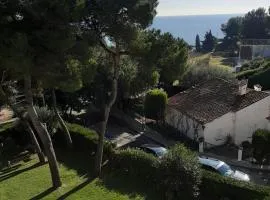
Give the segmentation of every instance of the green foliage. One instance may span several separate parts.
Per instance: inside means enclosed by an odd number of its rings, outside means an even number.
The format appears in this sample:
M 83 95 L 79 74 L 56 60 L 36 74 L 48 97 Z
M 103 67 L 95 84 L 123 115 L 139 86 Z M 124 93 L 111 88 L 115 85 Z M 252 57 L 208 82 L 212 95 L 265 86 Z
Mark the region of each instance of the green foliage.
M 149 45 L 147 50 L 141 55 L 142 59 L 140 59 L 140 63 L 141 63 L 147 67 L 154 68 L 159 72 L 160 76 L 160 81 L 168 85 L 172 85 L 173 82 L 181 77 L 185 71 L 188 57 L 188 51 L 187 44 L 182 39 L 178 38 L 174 38 L 172 34 L 168 33 L 164 33 L 162 34 L 160 30 L 153 29 L 148 31 L 144 32 L 145 36 L 144 42 Z
M 270 131 L 261 129 L 257 129 L 259 130 L 255 131 L 252 137 L 252 145 L 254 149 L 253 154 L 254 158 L 260 163 L 263 163 L 263 161 L 270 152 L 270 146 L 269 148 L 270 140 Z
M 157 120 L 164 120 L 165 115 L 165 111 L 168 99 L 167 94 L 164 90 L 160 89 L 152 89 L 154 90 L 150 90 L 146 95 L 144 105 L 145 109 L 145 113 L 146 117 Z
M 125 174 L 129 176 L 129 178 L 135 179 L 139 179 L 144 186 L 150 187 L 155 190 L 165 199 L 195 199 L 199 194 L 198 188 L 200 183 L 200 168 L 197 157 L 195 153 L 193 153 L 182 145 L 175 145 L 160 161 L 155 157 L 140 150 L 134 149 L 129 149 L 117 151 L 112 155 L 111 162 L 112 170 L 121 174 Z
M 221 30 L 222 30 L 225 35 L 219 50 L 221 51 L 230 50 L 230 51 L 234 51 L 238 50 L 237 42 L 240 40 L 242 28 L 242 21 L 243 21 L 242 17 L 232 17 L 234 18 L 230 18 L 226 24 L 222 24 Z
M 110 168 L 115 174 L 128 175 L 127 179 L 138 180 L 138 184 L 143 185 L 151 190 L 155 191 L 162 199 L 186 199 L 186 200 L 198 198 L 204 200 L 219 200 L 226 197 L 233 200 L 240 199 L 255 200 L 253 199 L 259 200 L 263 199 L 269 195 L 269 188 L 266 187 L 232 179 L 228 177 L 224 177 L 218 174 L 200 169 L 200 164 L 199 166 L 197 155 L 184 147 L 183 145 L 176 145 L 160 160 L 140 150 L 134 149 L 130 149 L 115 151 L 110 160 Z
M 257 73 L 253 76 L 249 78 L 249 86 L 252 86 L 256 84 L 260 84 L 262 86 L 263 90 L 269 90 L 270 88 L 270 67 L 267 69 Z
M 145 183 L 151 184 L 155 182 L 158 162 L 156 157 L 155 157 L 151 154 L 145 153 L 144 151 L 137 149 L 126 149 L 124 150 L 116 151 L 113 155 L 111 160 L 111 164 L 112 170 L 117 172 L 121 174 L 126 174 L 132 178 L 143 177 L 143 181 L 145 181 Z
M 74 148 L 80 151 L 89 152 L 95 152 L 96 150 L 96 146 L 98 142 L 98 134 L 94 131 L 90 129 L 83 127 L 80 125 L 67 123 L 67 126 L 70 132 L 71 137 L 73 142 Z M 63 134 L 60 129 L 54 136 L 54 139 L 56 143 L 56 145 L 63 147 L 65 147 L 65 142 Z M 104 148 L 105 154 L 110 155 L 115 147 L 116 146 L 109 142 L 110 141 L 105 141 Z
M 170 200 L 179 199 L 196 199 L 199 195 L 199 186 L 201 183 L 201 170 L 200 166 L 198 162 L 198 158 L 196 154 L 188 149 L 183 145 L 177 144 L 168 151 L 162 158 L 159 166 L 159 170 L 161 183 L 161 187 L 164 191 L 166 199 Z
M 270 13 L 266 13 L 268 12 L 263 8 L 259 8 L 251 11 L 246 14 L 245 16 L 241 17 L 236 17 L 230 18 L 226 24 L 223 24 L 221 30 L 224 32 L 225 36 L 221 45 L 221 49 L 219 50 L 229 50 L 234 51 L 238 50 L 238 47 L 237 42 L 238 42 L 242 39 L 265 39 L 270 38 L 269 36 L 270 20 Z
M 42 123 L 46 124 L 46 126 L 50 134 L 52 134 L 56 132 L 56 130 L 59 126 L 58 121 L 56 117 L 54 112 L 47 107 L 41 107 L 35 106 L 35 109 L 37 113 L 39 119 Z
M 189 88 L 195 85 L 205 81 L 210 80 L 214 78 L 220 78 L 226 80 L 231 80 L 235 79 L 235 76 L 232 71 L 230 67 L 222 66 L 204 66 L 195 64 L 190 67 L 189 67 L 182 80 L 182 86 Z
M 242 36 L 245 38 L 247 38 L 254 39 L 254 38 L 258 39 L 262 39 L 269 38 L 268 31 L 267 29 L 269 28 L 267 22 L 267 21 L 269 17 L 265 9 L 266 8 L 258 8 L 257 10 L 253 10 L 247 13 L 243 18 Z
M 206 52 L 210 52 L 213 51 L 216 45 L 216 39 L 212 34 L 211 30 L 208 32 L 206 32 L 204 41 L 202 43 L 202 51 Z
M 254 85 L 259 84 L 263 87 L 264 90 L 270 89 L 270 81 L 269 77 L 270 71 L 270 63 L 269 59 L 257 59 L 255 60 L 254 60 L 244 64 L 241 68 L 241 71 L 237 74 L 237 78 L 239 79 L 243 79 L 244 78 L 249 80 L 249 87 L 253 87 Z
M 200 199 L 205 200 L 219 200 L 223 198 L 226 198 L 234 200 L 240 199 L 251 200 L 262 200 L 266 197 L 269 196 L 269 189 L 266 187 L 245 182 L 242 181 L 238 181 L 230 178 L 221 176 L 218 174 L 204 170 L 203 169 L 202 183 L 200 187 L 201 194 Z
M 31 143 L 31 140 L 29 134 L 26 130 L 26 128 L 22 125 L 23 124 L 19 121 L 2 126 L 0 130 L 0 143 L 3 142 L 5 146 L 5 140 L 10 137 L 14 142 L 17 145 L 21 146 L 25 146 Z
M 199 52 L 201 51 L 201 43 L 199 35 L 197 33 L 196 37 L 195 44 L 196 51 Z

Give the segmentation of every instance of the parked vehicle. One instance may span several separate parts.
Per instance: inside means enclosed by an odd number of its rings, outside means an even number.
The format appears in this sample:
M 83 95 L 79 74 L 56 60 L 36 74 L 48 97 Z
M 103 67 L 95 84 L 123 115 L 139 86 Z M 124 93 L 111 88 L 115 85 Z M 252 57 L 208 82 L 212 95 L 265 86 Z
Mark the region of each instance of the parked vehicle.
M 147 153 L 153 154 L 155 156 L 160 158 L 165 154 L 167 153 L 167 149 L 159 145 L 153 144 L 143 144 L 145 145 L 141 145 L 139 148 Z
M 220 174 L 223 176 L 231 177 L 231 178 L 243 181 L 249 182 L 250 180 L 250 179 L 249 175 L 243 172 L 236 170 L 234 170 L 228 165 L 224 162 L 217 159 L 206 157 L 199 157 L 199 163 L 201 164 L 204 169 L 212 171 Z

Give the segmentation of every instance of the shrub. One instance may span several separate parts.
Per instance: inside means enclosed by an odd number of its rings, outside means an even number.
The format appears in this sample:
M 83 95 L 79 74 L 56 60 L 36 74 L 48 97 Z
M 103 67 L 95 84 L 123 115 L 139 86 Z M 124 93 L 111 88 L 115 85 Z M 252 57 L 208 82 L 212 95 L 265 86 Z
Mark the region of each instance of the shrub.
M 144 104 L 145 109 L 145 113 L 146 117 L 157 120 L 164 120 L 165 115 L 165 111 L 168 99 L 167 94 L 164 90 L 160 89 L 154 89 L 150 91 L 146 95 Z
M 235 76 L 230 67 L 212 66 L 197 64 L 199 65 L 192 65 L 186 72 L 183 78 L 182 82 L 182 86 L 186 88 L 189 88 L 193 86 L 202 82 L 210 80 L 214 78 L 221 78 L 227 80 L 231 80 L 235 79 Z
M 50 134 L 51 134 L 55 133 L 58 127 L 59 127 L 58 120 L 57 120 L 55 115 L 54 112 L 47 107 L 41 107 L 35 106 L 35 109 L 39 118 L 42 123 L 46 124 L 48 130 Z
M 165 199 L 196 199 L 199 195 L 199 186 L 201 182 L 201 169 L 199 164 L 197 155 L 193 152 L 187 149 L 185 146 L 177 144 L 171 149 L 169 151 L 161 160 L 159 168 L 160 175 L 161 187 L 164 191 Z
M 12 138 L 12 139 L 16 145 L 22 146 L 27 146 L 31 141 L 29 134 L 26 130 L 24 126 L 23 127 L 19 120 L 16 122 L 15 122 L 3 125 L 3 127 L 1 127 L 0 134 L 0 142 L 1 142 L 5 141 L 8 137 Z
M 270 153 L 270 147 L 269 149 L 270 139 L 270 131 L 261 129 L 257 129 L 259 130 L 255 131 L 252 137 L 252 145 L 254 149 L 253 154 L 254 158 L 260 163 L 262 163 L 266 156 L 266 155 Z
M 186 200 L 199 198 L 202 200 L 219 200 L 225 198 L 233 200 L 243 199 L 248 200 L 258 200 L 263 199 L 269 195 L 268 187 L 257 185 L 250 183 L 235 180 L 209 171 L 201 170 L 198 161 L 196 154 L 188 150 L 182 145 L 176 145 L 160 160 L 149 154 L 137 149 L 130 149 L 115 151 L 112 155 L 110 162 L 110 168 L 113 172 L 117 172 L 123 175 L 127 175 L 129 180 L 136 180 L 135 182 L 147 187 L 150 190 L 155 191 L 161 198 L 159 199 L 181 199 Z
M 151 186 L 155 185 L 157 162 L 158 164 L 157 158 L 150 154 L 144 152 L 144 151 L 137 149 L 127 149 L 123 150 L 120 150 L 116 152 L 113 156 L 111 160 L 111 169 L 121 174 L 125 174 L 131 177 L 137 179 L 139 176 L 142 180 L 142 183 L 147 183 L 153 185 Z
M 88 152 L 95 152 L 96 150 L 97 145 L 98 141 L 98 134 L 93 130 L 89 129 L 77 124 L 73 124 L 67 123 L 67 126 L 70 132 L 71 137 L 73 142 L 73 145 L 76 150 Z M 64 136 L 61 131 L 63 130 L 58 130 L 58 132 L 54 135 L 54 139 L 57 146 L 65 147 L 65 141 Z M 104 153 L 109 154 L 111 154 L 115 147 L 115 145 L 108 141 L 105 141 L 104 146 Z
M 246 200 L 259 200 L 263 199 L 269 195 L 268 188 L 258 185 L 241 181 L 239 181 L 226 177 L 221 176 L 218 174 L 204 170 L 203 169 L 202 183 L 200 187 L 201 195 L 200 194 L 200 199 L 205 200 L 218 200 L 222 199 L 227 198 L 231 200 L 245 199 Z
M 256 84 L 260 84 L 263 88 L 265 90 L 270 89 L 270 68 L 264 70 L 262 70 L 255 74 L 249 78 L 249 87 L 253 87 Z

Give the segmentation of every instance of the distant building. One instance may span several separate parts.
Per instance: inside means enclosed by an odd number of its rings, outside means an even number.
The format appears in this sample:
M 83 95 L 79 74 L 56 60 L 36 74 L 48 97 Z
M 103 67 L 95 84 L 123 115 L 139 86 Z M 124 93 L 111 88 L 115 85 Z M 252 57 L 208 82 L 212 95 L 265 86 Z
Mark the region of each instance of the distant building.
M 245 39 L 247 40 L 243 40 L 239 43 L 240 47 L 240 56 L 239 54 L 240 60 L 252 60 L 258 57 L 266 58 L 270 57 L 270 40 L 268 39 Z
M 178 129 L 181 133 L 194 140 L 204 139 L 206 145 L 221 145 L 225 143 L 227 136 L 231 136 L 235 144 L 239 145 L 244 141 L 251 141 L 251 138 L 254 131 L 260 128 L 265 129 L 270 129 L 270 94 L 265 92 L 260 91 L 261 87 L 257 85 L 255 90 L 247 88 L 247 81 L 236 82 L 230 82 L 216 78 L 178 94 L 170 98 L 168 104 L 166 114 L 166 123 Z

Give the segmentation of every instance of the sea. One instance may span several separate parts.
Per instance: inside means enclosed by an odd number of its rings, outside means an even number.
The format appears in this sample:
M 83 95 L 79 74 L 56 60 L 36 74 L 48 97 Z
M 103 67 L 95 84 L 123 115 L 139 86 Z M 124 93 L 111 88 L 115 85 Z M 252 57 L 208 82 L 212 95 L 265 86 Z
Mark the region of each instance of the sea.
M 221 30 L 221 25 L 225 23 L 232 17 L 243 16 L 243 14 L 221 14 L 219 15 L 201 15 L 179 16 L 157 16 L 154 20 L 151 28 L 159 29 L 163 32 L 169 32 L 175 36 L 175 37 L 179 37 L 185 40 L 188 44 L 193 45 L 195 44 L 195 39 L 197 34 L 199 34 L 201 40 L 203 40 L 204 36 L 207 31 L 211 30 L 213 35 L 218 38 L 222 38 L 225 36 Z

